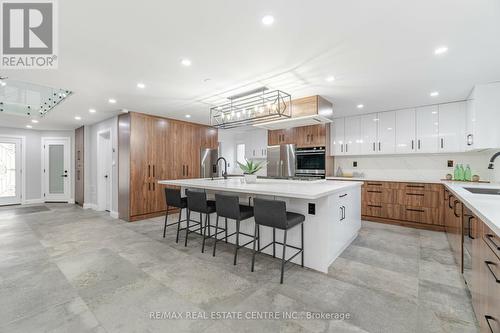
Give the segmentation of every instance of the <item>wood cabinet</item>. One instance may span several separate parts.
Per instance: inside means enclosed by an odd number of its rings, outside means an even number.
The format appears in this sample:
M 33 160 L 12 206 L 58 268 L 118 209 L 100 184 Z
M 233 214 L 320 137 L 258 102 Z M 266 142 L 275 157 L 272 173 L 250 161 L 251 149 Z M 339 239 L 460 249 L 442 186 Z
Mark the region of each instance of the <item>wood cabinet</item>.
M 456 198 L 453 194 L 448 191 L 445 209 L 445 229 L 450 247 L 456 262 L 459 267 L 460 271 L 463 272 L 463 206 L 461 201 Z
M 119 217 L 128 220 L 136 220 L 162 214 L 166 210 L 163 189 L 157 182 L 163 179 L 195 178 L 200 176 L 200 148 L 216 148 L 218 144 L 217 139 L 217 130 L 207 126 L 132 112 L 119 116 L 118 138 L 119 180 Z
M 275 145 L 286 144 L 290 144 L 295 143 L 297 139 L 296 134 L 296 129 L 298 128 L 286 128 L 288 129 L 269 130 L 268 133 L 268 145 L 270 146 Z
M 444 190 L 441 184 L 418 183 L 391 182 L 365 181 L 362 187 L 362 215 L 365 220 L 415 227 L 434 230 L 444 230 L 443 205 Z
M 268 130 L 268 145 L 295 144 L 299 147 L 307 147 L 326 146 L 327 142 L 327 129 L 325 124 L 320 124 L 316 125 L 312 125 L 292 128 L 275 130 Z

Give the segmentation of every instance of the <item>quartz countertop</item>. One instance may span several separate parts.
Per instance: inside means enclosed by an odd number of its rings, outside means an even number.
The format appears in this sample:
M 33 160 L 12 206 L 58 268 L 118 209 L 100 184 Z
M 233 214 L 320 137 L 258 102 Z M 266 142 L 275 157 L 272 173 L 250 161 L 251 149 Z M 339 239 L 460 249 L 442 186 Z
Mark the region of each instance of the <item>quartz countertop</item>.
M 290 180 L 268 179 L 257 179 L 257 183 L 245 183 L 243 176 L 225 179 L 217 178 L 213 180 L 210 178 L 188 179 L 166 180 L 157 181 L 159 184 L 211 190 L 217 191 L 267 195 L 273 196 L 306 199 L 317 199 L 352 187 L 361 186 L 362 182 L 352 181 L 336 181 L 318 180 L 310 181 Z
M 386 177 L 373 178 L 367 177 L 367 178 L 345 177 L 335 177 L 331 176 L 333 177 L 326 177 L 327 180 L 352 181 L 376 181 L 397 182 L 402 182 L 423 183 L 431 183 L 440 184 L 444 182 L 445 181 L 433 179 L 402 179 Z
M 480 219 L 489 226 L 490 229 L 500 236 L 500 195 L 477 194 L 469 192 L 464 188 L 471 187 L 500 189 L 500 184 L 484 184 L 470 183 L 448 182 L 444 182 L 444 185 L 476 215 Z

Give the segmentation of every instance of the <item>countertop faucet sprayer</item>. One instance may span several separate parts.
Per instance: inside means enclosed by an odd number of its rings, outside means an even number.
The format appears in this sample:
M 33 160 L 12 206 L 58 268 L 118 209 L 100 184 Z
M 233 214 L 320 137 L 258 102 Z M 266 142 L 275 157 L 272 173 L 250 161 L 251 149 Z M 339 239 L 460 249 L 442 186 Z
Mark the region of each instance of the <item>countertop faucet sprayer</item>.
M 489 164 L 488 169 L 494 169 L 494 162 L 497 157 L 500 156 L 500 152 L 498 152 L 494 154 L 491 158 Z
M 228 178 L 227 173 L 227 162 L 225 158 L 223 157 L 219 157 L 216 162 L 214 170 L 216 172 L 219 161 L 222 160 L 224 161 L 224 172 L 222 174 L 223 178 L 226 179 Z

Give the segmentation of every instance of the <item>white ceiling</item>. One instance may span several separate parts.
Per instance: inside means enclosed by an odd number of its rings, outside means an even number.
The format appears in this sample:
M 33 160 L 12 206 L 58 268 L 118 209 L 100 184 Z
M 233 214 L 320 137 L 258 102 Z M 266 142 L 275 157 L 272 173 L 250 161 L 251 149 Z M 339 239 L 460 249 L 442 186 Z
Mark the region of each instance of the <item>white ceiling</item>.
M 209 105 L 223 97 L 258 86 L 265 85 L 291 93 L 293 98 L 319 93 L 333 102 L 336 116 L 370 112 L 464 99 L 474 84 L 500 80 L 500 2 L 496 0 L 428 0 L 412 1 L 390 0 L 364 1 L 244 0 L 177 1 L 59 0 L 59 68 L 55 70 L 2 70 L 0 75 L 15 79 L 72 90 L 75 94 L 35 125 L 33 129 L 66 129 L 96 122 L 119 112 L 120 108 L 184 119 L 184 114 L 192 114 L 192 121 L 208 123 Z M 24 117 L 1 114 L 0 125 L 24 127 L 28 122 Z M 261 18 L 268 13 L 275 17 L 275 24 L 269 27 L 262 24 Z M 442 45 L 449 46 L 448 54 L 435 56 L 434 49 Z M 186 57 L 192 61 L 192 67 L 183 67 L 179 62 Z M 112 96 L 119 102 L 113 106 L 106 101 Z M 325 78 L 330 75 L 336 76 L 335 82 L 326 82 Z M 144 90 L 135 87 L 138 81 L 146 83 Z M 429 93 L 436 90 L 441 94 L 431 99 Z M 355 108 L 360 102 L 366 106 L 362 111 Z M 89 115 L 88 108 L 97 108 L 97 113 Z M 75 115 L 82 116 L 82 121 L 73 120 Z

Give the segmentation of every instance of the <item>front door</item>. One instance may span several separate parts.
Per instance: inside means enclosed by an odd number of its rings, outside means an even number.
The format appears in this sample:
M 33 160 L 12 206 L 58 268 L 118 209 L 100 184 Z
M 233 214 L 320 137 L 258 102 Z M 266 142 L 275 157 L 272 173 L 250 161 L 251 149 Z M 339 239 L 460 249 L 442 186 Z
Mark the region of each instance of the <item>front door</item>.
M 17 138 L 0 137 L 0 205 L 20 204 L 21 202 L 21 156 L 22 152 L 21 139 Z
M 44 200 L 47 202 L 68 202 L 70 199 L 70 165 L 69 138 L 42 138 L 43 152 L 44 159 L 43 163 L 44 185 Z

